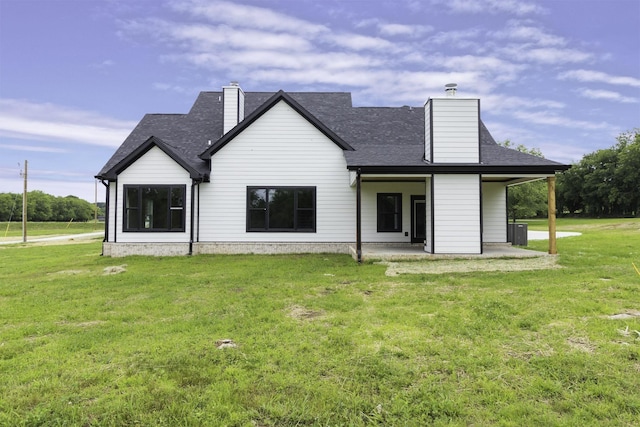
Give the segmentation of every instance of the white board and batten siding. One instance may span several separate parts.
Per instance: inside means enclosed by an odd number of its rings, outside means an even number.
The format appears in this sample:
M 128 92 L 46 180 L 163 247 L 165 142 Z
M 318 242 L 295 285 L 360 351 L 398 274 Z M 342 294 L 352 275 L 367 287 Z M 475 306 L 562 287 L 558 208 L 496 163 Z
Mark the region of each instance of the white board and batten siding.
M 429 100 L 431 104 L 429 111 L 432 116 L 431 142 L 433 150 L 433 163 L 479 163 L 479 99 L 465 99 L 453 98 L 437 98 Z
M 200 185 L 200 242 L 355 242 L 356 188 L 349 186 L 349 175 L 342 149 L 296 112 L 286 102 L 280 101 L 211 157 L 211 182 Z M 246 232 L 247 198 L 247 187 L 265 187 L 290 186 L 316 188 L 316 232 Z
M 433 175 L 434 183 L 433 187 L 434 253 L 439 254 L 478 254 L 482 252 L 480 213 L 480 175 L 459 175 Z
M 153 147 L 129 167 L 118 175 L 117 190 L 118 197 L 115 206 L 115 210 L 117 234 L 117 243 L 176 242 L 190 242 L 190 221 L 191 179 L 189 173 L 161 150 L 157 147 Z M 185 216 L 185 232 L 123 232 L 123 206 L 125 194 L 124 185 L 185 185 L 186 189 L 184 202 Z M 116 195 L 112 194 L 111 202 L 115 200 Z M 112 236 L 110 233 L 110 241 L 113 241 Z
M 483 215 L 483 219 L 482 223 L 483 229 L 483 243 L 507 243 L 507 214 L 506 184 L 498 182 L 484 182 L 482 185 L 482 193 L 483 201 L 482 205 Z
M 362 228 L 362 241 L 365 243 L 411 243 L 411 212 L 412 211 L 411 200 L 411 195 L 424 195 L 425 188 L 425 184 L 420 182 L 362 182 L 362 189 L 361 198 L 362 208 L 361 212 Z M 399 232 L 377 232 L 377 193 L 402 193 L 402 230 Z

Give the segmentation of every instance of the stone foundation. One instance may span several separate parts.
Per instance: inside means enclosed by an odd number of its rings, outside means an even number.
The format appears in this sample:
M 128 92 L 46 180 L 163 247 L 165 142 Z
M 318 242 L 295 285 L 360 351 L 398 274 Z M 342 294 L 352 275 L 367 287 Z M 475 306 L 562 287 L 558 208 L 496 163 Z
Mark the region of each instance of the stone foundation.
M 301 242 L 303 243 L 293 242 L 199 242 L 194 244 L 193 249 L 193 254 L 291 254 L 314 253 L 332 253 L 349 254 L 350 243 Z
M 314 253 L 329 253 L 350 254 L 349 243 L 297 242 L 219 242 L 193 242 L 192 255 L 205 254 L 291 254 Z M 154 256 L 183 256 L 189 254 L 189 243 L 103 243 L 103 256 L 120 257 L 135 255 Z
M 134 255 L 157 256 L 175 256 L 188 255 L 189 251 L 189 243 L 115 243 L 103 242 L 103 255 L 113 257 L 122 257 Z

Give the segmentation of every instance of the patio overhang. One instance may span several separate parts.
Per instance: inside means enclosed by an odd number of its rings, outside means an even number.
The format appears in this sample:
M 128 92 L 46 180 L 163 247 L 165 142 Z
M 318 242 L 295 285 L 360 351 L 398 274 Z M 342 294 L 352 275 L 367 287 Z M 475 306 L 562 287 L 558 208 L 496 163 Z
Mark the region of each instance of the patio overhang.
M 445 164 L 425 163 L 420 165 L 409 165 L 395 166 L 387 165 L 383 166 L 369 165 L 348 165 L 347 169 L 354 171 L 360 170 L 361 174 L 366 175 L 373 175 L 377 174 L 390 175 L 396 174 L 401 175 L 420 175 L 443 174 L 472 174 L 514 176 L 545 175 L 553 175 L 557 172 L 564 171 L 571 166 L 558 164 L 548 165 L 498 165 L 471 163 L 455 163 Z

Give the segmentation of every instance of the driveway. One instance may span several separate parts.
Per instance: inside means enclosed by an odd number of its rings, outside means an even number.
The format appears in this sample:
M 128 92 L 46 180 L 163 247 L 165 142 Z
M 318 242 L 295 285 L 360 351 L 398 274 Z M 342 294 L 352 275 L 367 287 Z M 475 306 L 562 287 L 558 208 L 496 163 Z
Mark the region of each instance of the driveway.
M 549 237 L 548 231 L 534 231 L 528 230 L 527 234 L 528 240 L 547 240 Z M 577 232 L 566 232 L 556 231 L 556 238 L 579 236 L 583 233 Z
M 96 232 L 79 234 L 63 235 L 59 236 L 47 237 L 27 237 L 27 243 L 40 242 L 62 241 L 69 240 L 91 239 L 100 236 L 104 236 L 104 231 L 99 231 L 101 232 Z M 22 238 L 16 239 L 12 237 L 12 240 L 0 241 L 0 245 L 12 244 L 16 244 L 23 243 Z

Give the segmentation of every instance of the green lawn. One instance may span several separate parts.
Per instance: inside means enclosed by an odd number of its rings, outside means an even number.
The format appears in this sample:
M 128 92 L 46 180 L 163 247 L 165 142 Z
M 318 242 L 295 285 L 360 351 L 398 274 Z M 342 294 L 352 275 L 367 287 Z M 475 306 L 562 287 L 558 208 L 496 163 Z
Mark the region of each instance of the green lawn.
M 357 265 L 350 257 L 337 255 L 147 257 L 101 258 L 99 238 L 86 244 L 0 246 L 0 425 L 49 426 L 304 426 L 425 425 L 448 426 L 489 425 L 512 426 L 633 426 L 640 420 L 640 321 L 640 279 L 631 262 L 640 268 L 640 220 L 606 220 L 576 221 L 560 219 L 558 229 L 583 231 L 583 236 L 558 239 L 560 269 L 529 271 L 385 276 L 385 265 L 371 264 Z M 221 339 L 232 339 L 238 347 L 217 349 Z M 547 241 L 532 241 L 529 247 L 546 251 Z M 624 313 L 630 317 L 612 320 L 608 316 Z
M 104 222 L 97 222 L 92 221 L 84 222 L 27 222 L 27 238 L 49 236 L 76 234 L 84 233 L 99 232 L 104 230 Z M 22 238 L 23 234 L 21 222 L 0 222 L 0 241 L 4 238 Z

